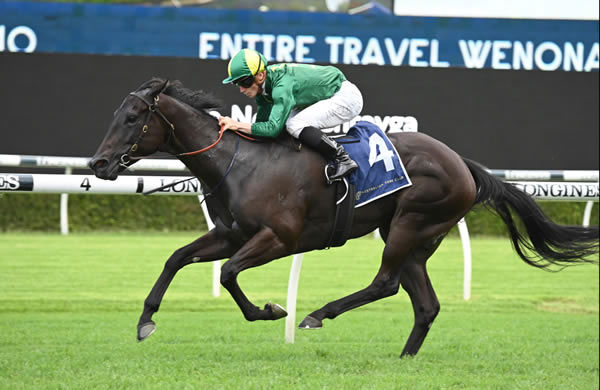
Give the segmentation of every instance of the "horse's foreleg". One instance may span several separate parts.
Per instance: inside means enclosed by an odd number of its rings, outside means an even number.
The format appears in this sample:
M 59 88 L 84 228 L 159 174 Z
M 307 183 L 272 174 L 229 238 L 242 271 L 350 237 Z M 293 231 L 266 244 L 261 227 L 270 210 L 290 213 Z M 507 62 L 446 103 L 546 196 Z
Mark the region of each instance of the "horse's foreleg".
M 218 237 L 214 229 L 203 236 L 191 243 L 175 251 L 166 262 L 163 270 L 148 296 L 144 302 L 144 308 L 138 323 L 137 335 L 138 341 L 142 341 L 153 333 L 155 329 L 155 324 L 152 320 L 152 315 L 159 310 L 159 306 L 166 291 L 176 273 L 183 267 L 192 263 L 213 261 L 228 257 L 234 253 L 237 248 L 231 246 L 229 242 Z
M 256 234 L 237 252 L 222 266 L 221 273 L 221 283 L 229 292 L 241 310 L 244 316 L 248 321 L 263 320 L 276 320 L 284 317 L 288 314 L 281 306 L 269 303 L 262 309 L 252 304 L 243 292 L 237 282 L 237 277 L 239 273 L 246 269 L 259 266 L 267 263 L 273 260 L 290 254 L 289 250 L 274 232 L 270 228 L 266 227 L 261 230 Z

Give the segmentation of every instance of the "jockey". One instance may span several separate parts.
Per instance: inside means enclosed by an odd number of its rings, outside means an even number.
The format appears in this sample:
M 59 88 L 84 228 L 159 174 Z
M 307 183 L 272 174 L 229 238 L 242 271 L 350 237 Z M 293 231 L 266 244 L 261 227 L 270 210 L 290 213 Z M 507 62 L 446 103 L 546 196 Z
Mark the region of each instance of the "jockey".
M 358 88 L 344 77 L 343 72 L 332 66 L 320 66 L 307 64 L 284 63 L 267 66 L 267 61 L 263 55 L 252 49 L 242 49 L 230 60 L 228 68 L 229 77 L 223 80 L 224 84 L 232 83 L 239 87 L 241 93 L 250 98 L 256 98 L 257 110 L 256 121 L 252 124 L 238 122 L 229 117 L 220 117 L 219 124 L 225 129 L 237 130 L 263 137 L 277 137 L 284 128 L 292 135 L 319 153 L 328 160 L 333 160 L 336 164 L 336 172 L 328 179 L 335 180 L 357 169 L 357 165 L 348 155 L 342 146 L 326 135 L 322 133 L 320 129 L 330 128 L 351 120 L 359 114 L 363 105 L 362 95 Z

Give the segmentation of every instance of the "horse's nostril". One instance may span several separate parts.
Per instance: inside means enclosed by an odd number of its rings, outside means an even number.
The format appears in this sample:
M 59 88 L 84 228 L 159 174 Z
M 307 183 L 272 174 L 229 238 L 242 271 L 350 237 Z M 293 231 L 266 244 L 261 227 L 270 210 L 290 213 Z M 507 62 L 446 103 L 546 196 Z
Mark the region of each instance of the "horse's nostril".
M 105 159 L 98 159 L 96 160 L 91 160 L 89 164 L 90 168 L 95 171 L 96 170 L 101 168 L 107 165 L 108 163 L 109 162 Z

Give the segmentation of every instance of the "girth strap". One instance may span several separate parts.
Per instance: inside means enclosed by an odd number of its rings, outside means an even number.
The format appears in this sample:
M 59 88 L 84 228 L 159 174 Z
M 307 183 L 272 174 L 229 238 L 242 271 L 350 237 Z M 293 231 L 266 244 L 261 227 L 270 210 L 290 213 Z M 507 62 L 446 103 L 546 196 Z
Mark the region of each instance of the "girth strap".
M 351 232 L 354 214 L 355 196 L 356 192 L 354 184 L 350 183 L 345 179 L 333 182 L 336 187 L 336 210 L 334 222 L 330 238 L 326 248 L 343 246 L 348 239 Z

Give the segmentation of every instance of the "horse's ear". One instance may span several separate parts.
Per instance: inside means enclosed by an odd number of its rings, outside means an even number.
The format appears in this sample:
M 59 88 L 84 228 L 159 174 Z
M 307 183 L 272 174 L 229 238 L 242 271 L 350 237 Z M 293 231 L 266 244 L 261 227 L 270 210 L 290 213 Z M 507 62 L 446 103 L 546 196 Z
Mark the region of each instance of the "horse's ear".
M 151 96 L 155 97 L 159 95 L 164 92 L 167 88 L 169 84 L 169 80 L 166 80 L 162 83 L 157 85 L 151 92 Z

